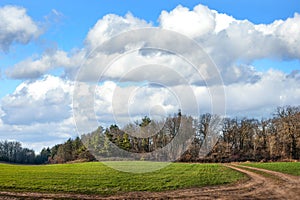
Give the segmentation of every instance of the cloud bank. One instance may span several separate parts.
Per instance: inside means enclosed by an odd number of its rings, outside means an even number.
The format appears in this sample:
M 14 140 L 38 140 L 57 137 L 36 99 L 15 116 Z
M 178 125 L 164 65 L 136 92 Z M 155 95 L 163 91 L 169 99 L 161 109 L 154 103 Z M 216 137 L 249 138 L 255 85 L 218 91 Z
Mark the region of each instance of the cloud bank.
M 83 131 L 90 131 L 89 119 L 97 119 L 90 124 L 108 125 L 115 122 L 122 124 L 148 114 L 154 117 L 166 116 L 175 112 L 180 108 L 180 101 L 186 103 L 186 114 L 193 114 L 194 106 L 191 102 L 190 91 L 192 91 L 201 112 L 210 112 L 212 108 L 211 91 L 212 87 L 207 87 L 206 82 L 211 78 L 210 74 L 202 74 L 200 79 L 194 76 L 198 75 L 184 58 L 162 49 L 147 49 L 151 44 L 138 39 L 144 35 L 134 35 L 119 39 L 118 34 L 142 28 L 151 28 L 165 29 L 177 32 L 197 43 L 216 65 L 222 79 L 226 97 L 226 111 L 228 115 L 261 117 L 268 116 L 276 106 L 291 105 L 297 105 L 300 101 L 300 73 L 296 70 L 289 74 L 282 71 L 271 69 L 261 72 L 256 70 L 253 62 L 261 59 L 292 60 L 300 60 L 300 15 L 295 13 L 293 17 L 285 20 L 277 20 L 270 24 L 254 24 L 247 20 L 238 20 L 233 17 L 208 8 L 202 5 L 197 5 L 191 10 L 182 6 L 178 6 L 171 11 L 162 11 L 159 17 L 157 28 L 152 24 L 128 14 L 123 17 L 112 14 L 107 15 L 97 21 L 95 25 L 88 31 L 82 49 L 69 52 L 58 50 L 54 52 L 47 52 L 36 58 L 29 58 L 12 66 L 5 72 L 8 77 L 15 79 L 27 79 L 13 93 L 3 98 L 0 105 L 0 129 L 3 133 L 0 139 L 11 133 L 16 139 L 18 133 L 22 133 L 22 137 L 31 138 L 40 134 L 54 137 L 52 141 L 74 135 L 76 127 L 72 117 L 73 89 L 75 85 L 80 83 L 82 100 L 90 109 L 80 111 L 90 113 L 78 119 L 81 123 L 87 125 Z M 9 11 L 17 13 L 0 22 L 0 30 L 8 20 L 13 20 L 15 28 L 5 30 L 0 39 L 0 49 L 6 51 L 13 42 L 27 43 L 38 34 L 38 27 L 26 14 L 25 9 L 14 7 L 5 7 L 0 9 L 0 17 Z M 190 43 L 182 44 L 174 38 L 173 42 L 166 44 L 171 48 L 175 47 L 183 51 L 193 59 L 200 56 L 192 53 Z M 64 74 L 58 77 L 48 74 L 55 69 L 63 69 Z M 163 43 L 170 40 L 166 37 L 156 37 L 153 43 Z M 112 38 L 117 38 L 115 43 L 97 48 Z M 106 60 L 112 58 L 117 58 L 109 67 L 107 72 Z M 105 73 L 95 87 L 90 84 L 99 81 L 99 72 Z M 78 83 L 78 71 L 85 69 Z M 179 102 L 175 92 L 180 93 L 181 97 Z M 164 83 L 159 85 L 151 82 Z M 40 129 L 46 130 L 42 134 Z

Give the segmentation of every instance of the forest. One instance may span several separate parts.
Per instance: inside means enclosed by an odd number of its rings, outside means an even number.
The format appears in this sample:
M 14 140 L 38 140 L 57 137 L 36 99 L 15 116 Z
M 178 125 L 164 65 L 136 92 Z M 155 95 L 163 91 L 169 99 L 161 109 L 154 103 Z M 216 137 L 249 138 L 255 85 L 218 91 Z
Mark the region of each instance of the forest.
M 44 148 L 37 156 L 34 151 L 26 148 L 21 148 L 21 143 L 5 141 L 0 142 L 0 161 L 27 164 L 44 164 L 63 163 L 77 161 L 90 161 L 101 160 L 107 158 L 114 158 L 125 157 L 128 152 L 138 156 L 133 159 L 140 160 L 159 160 L 164 161 L 166 157 L 172 157 L 175 161 L 192 162 L 221 162 L 244 161 L 273 161 L 296 160 L 300 160 L 300 106 L 287 106 L 283 107 L 278 107 L 269 119 L 229 118 L 222 119 L 218 116 L 209 114 L 203 114 L 197 118 L 184 115 L 179 111 L 162 122 L 155 121 L 146 116 L 139 122 L 132 123 L 120 128 L 118 125 L 114 124 L 107 128 L 99 127 L 93 132 L 82 135 L 81 138 L 69 139 L 65 143 L 56 145 L 51 148 Z M 178 140 L 189 141 L 177 147 L 175 154 L 171 151 L 163 151 L 158 158 L 154 152 L 168 146 L 179 135 L 184 135 Z M 203 149 L 209 139 L 210 139 L 212 130 L 216 128 L 215 124 L 218 124 L 218 136 L 210 150 L 203 155 Z M 125 151 L 115 151 L 115 149 L 122 149 Z

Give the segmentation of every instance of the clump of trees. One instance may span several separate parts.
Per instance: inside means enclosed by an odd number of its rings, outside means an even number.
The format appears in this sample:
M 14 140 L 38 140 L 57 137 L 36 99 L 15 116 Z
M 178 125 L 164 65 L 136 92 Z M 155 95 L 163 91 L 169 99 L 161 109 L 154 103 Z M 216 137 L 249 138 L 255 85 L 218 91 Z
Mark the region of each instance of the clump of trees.
M 128 124 L 122 129 L 116 125 L 112 125 L 108 128 L 98 127 L 98 129 L 91 133 L 82 135 L 82 141 L 97 159 L 104 160 L 107 158 L 112 159 L 124 158 L 125 157 L 132 159 L 147 159 L 152 160 L 150 159 L 159 155 L 152 154 L 154 155 L 147 154 L 150 158 L 144 157 L 146 153 L 153 152 L 156 150 L 161 149 L 169 144 L 180 131 L 189 131 L 191 134 L 191 130 L 183 129 L 184 126 L 189 125 L 190 129 L 192 129 L 192 124 L 193 120 L 192 117 L 182 116 L 180 111 L 172 117 L 168 117 L 164 122 L 155 121 L 146 116 L 139 122 L 132 123 Z M 164 161 L 167 157 L 174 156 L 167 154 L 171 152 L 166 151 L 161 153 L 161 160 Z M 184 152 L 176 152 L 176 155 Z M 132 157 L 133 154 L 137 157 Z M 129 157 L 128 152 L 131 153 Z
M 80 138 L 76 137 L 74 140 L 70 138 L 65 143 L 56 145 L 50 149 L 50 154 L 48 154 L 47 164 L 48 163 L 53 164 L 70 162 L 71 161 L 77 161 L 75 160 L 82 161 L 91 161 L 95 160 L 95 158 L 87 149 L 83 144 Z
M 36 158 L 35 153 L 34 151 L 27 148 L 22 148 L 22 147 L 20 142 L 12 141 L 5 141 L 1 142 L 0 140 L 0 161 L 16 163 L 27 164 L 32 164 L 36 162 Z
M 287 107 L 279 107 L 270 119 L 261 119 L 263 120 L 243 118 L 245 119 L 232 119 L 228 118 L 224 119 L 221 135 L 213 149 L 206 157 L 199 157 L 197 150 L 201 146 L 199 142 L 195 142 L 193 146 L 185 154 L 180 160 L 185 161 L 221 162 L 242 161 L 272 161 L 295 160 L 300 160 L 300 107 L 285 106 Z M 197 141 L 197 137 L 194 138 Z
M 21 143 L 13 141 L 13 142 L 6 141 L 0 142 L 0 161 L 5 162 L 24 164 L 45 164 L 64 163 L 77 160 L 84 161 L 90 161 L 95 160 L 94 156 L 88 151 L 81 141 L 79 137 L 73 139 L 69 138 L 66 142 L 62 144 L 58 144 L 51 148 L 43 148 L 37 156 L 34 151 L 27 148 L 22 148 Z

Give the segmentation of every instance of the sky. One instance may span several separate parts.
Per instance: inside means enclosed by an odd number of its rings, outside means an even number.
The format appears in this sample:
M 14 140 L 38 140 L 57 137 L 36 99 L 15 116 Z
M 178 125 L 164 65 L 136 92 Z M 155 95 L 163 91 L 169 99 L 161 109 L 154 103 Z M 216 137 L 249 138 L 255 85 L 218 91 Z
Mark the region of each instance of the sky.
M 259 0 L 234 1 L 230 0 L 142 1 L 138 0 L 116 1 L 93 0 L 89 1 L 49 0 L 41 1 L 1 0 L 0 5 L 0 140 L 19 140 L 24 146 L 39 151 L 44 147 L 63 142 L 69 138 L 91 131 L 100 125 L 105 126 L 115 123 L 122 125 L 136 120 L 146 115 L 158 120 L 182 109 L 187 115 L 197 115 L 204 112 L 211 112 L 225 116 L 230 116 L 263 118 L 270 117 L 276 107 L 288 105 L 297 106 L 300 100 L 300 2 L 296 0 L 283 1 Z

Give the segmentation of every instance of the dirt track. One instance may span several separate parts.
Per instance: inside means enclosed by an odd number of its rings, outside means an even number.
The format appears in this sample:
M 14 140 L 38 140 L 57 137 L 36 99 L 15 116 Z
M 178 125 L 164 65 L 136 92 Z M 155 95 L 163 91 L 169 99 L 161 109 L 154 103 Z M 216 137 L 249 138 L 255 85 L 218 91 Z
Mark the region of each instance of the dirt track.
M 121 195 L 112 196 L 105 198 L 100 196 L 96 196 L 69 194 L 52 194 L 30 193 L 22 193 L 0 192 L 0 199 L 9 199 L 7 200 L 16 199 L 300 199 L 300 177 L 293 176 L 267 170 L 249 167 L 243 167 L 233 164 L 226 164 L 226 166 L 246 174 L 250 177 L 249 181 L 247 181 L 233 185 L 219 186 L 198 188 L 175 190 L 176 191 L 156 192 L 132 192 Z

